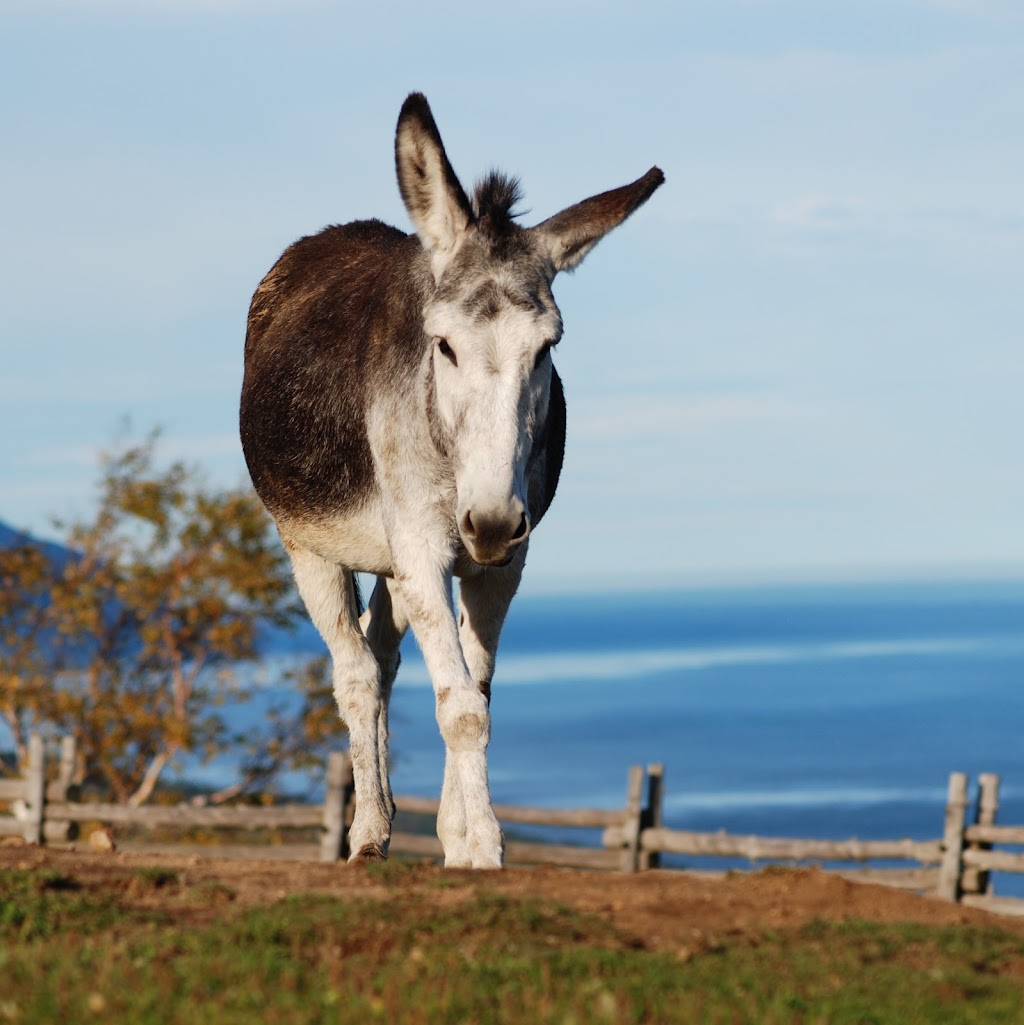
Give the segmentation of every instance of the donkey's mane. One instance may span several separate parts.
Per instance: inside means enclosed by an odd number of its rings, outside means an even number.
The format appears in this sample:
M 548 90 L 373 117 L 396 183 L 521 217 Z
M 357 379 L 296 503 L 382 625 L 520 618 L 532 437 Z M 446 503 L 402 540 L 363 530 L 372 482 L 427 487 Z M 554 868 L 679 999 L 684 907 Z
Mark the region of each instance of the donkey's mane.
M 511 234 L 516 227 L 514 219 L 522 212 L 514 208 L 523 200 L 520 185 L 518 179 L 498 171 L 492 171 L 476 184 L 473 205 L 473 210 L 479 224 L 486 234 L 496 238 Z

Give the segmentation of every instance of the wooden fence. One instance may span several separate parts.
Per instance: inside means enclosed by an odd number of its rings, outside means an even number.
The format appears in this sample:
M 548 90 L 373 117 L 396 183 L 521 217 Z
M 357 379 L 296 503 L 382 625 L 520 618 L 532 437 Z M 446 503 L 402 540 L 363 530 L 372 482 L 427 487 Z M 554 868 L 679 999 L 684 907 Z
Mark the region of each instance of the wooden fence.
M 44 818 L 48 809 L 65 802 L 73 791 L 71 782 L 75 761 L 75 738 L 67 737 L 62 740 L 60 758 L 55 779 L 48 783 L 44 744 L 41 736 L 34 734 L 29 737 L 27 767 L 23 777 L 11 779 L 0 778 L 0 803 L 20 803 L 23 812 L 17 817 L 0 815 L 0 837 L 20 837 L 30 843 L 57 842 L 66 840 L 69 830 L 68 823 Z
M 825 864 L 844 875 L 911 889 L 978 907 L 1024 915 L 1024 901 L 994 895 L 990 872 L 1024 873 L 1024 853 L 1004 848 L 1024 848 L 1024 826 L 995 825 L 999 802 L 999 776 L 982 773 L 972 819 L 966 774 L 950 774 L 943 835 L 933 840 L 828 840 L 778 838 L 670 829 L 663 825 L 664 772 L 660 764 L 628 768 L 625 805 L 616 809 L 557 809 L 495 804 L 495 815 L 513 837 L 506 845 L 507 864 L 548 864 L 632 872 L 661 866 L 664 855 L 741 859 L 752 864 L 771 862 Z M 324 805 L 287 804 L 266 806 L 127 805 L 79 802 L 70 783 L 75 757 L 73 740 L 63 740 L 60 760 L 48 784 L 42 739 L 30 738 L 28 770 L 22 779 L 0 779 L 0 802 L 21 802 L 21 816 L 0 815 L 0 837 L 14 835 L 32 843 L 67 843 L 81 822 L 151 828 L 264 830 L 307 829 L 319 831 L 320 844 L 252 845 L 131 844 L 129 849 L 333 861 L 347 855 L 347 834 L 355 807 L 348 753 L 334 752 L 328 759 Z M 437 837 L 401 829 L 406 815 L 437 818 L 438 800 L 396 795 L 397 819 L 390 849 L 394 854 L 438 858 L 443 854 Z M 598 847 L 548 842 L 515 836 L 516 825 L 600 830 Z
M 0 836 L 18 836 L 30 843 L 65 843 L 76 835 L 78 825 L 88 823 L 148 829 L 167 828 L 182 830 L 229 829 L 251 831 L 312 829 L 320 831 L 320 844 L 293 843 L 270 846 L 248 844 L 127 844 L 126 849 L 172 850 L 221 855 L 331 861 L 347 856 L 347 836 L 354 812 L 354 797 L 348 753 L 334 752 L 328 757 L 324 805 L 305 804 L 205 806 L 191 802 L 172 805 L 151 804 L 135 807 L 123 804 L 79 801 L 70 780 L 75 758 L 73 738 L 64 738 L 56 781 L 47 784 L 43 742 L 35 735 L 30 739 L 28 768 L 23 778 L 0 780 L 0 802 L 20 802 L 20 816 L 0 815 Z M 531 864 L 548 863 L 579 867 L 632 871 L 649 865 L 650 858 L 638 849 L 641 826 L 654 820 L 644 802 L 644 770 L 638 765 L 628 770 L 626 805 L 620 809 L 555 809 L 494 805 L 495 813 L 503 823 L 616 831 L 625 839 L 613 849 L 514 839 L 505 846 L 508 863 Z M 396 830 L 391 839 L 391 853 L 441 858 L 443 852 L 436 836 Z M 439 800 L 397 795 L 394 802 L 400 815 L 415 815 L 437 819 Z M 649 784 L 648 794 L 657 793 Z

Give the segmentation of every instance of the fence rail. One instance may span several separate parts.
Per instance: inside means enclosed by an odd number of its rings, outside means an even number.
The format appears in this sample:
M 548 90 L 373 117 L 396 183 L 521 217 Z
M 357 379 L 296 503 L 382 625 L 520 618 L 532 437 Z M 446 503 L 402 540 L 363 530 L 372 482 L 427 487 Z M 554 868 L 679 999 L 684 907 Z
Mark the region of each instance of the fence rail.
M 658 828 L 642 830 L 640 838 L 644 850 L 681 855 L 739 857 L 752 861 L 796 861 L 863 862 L 875 860 L 909 860 L 927 864 L 938 864 L 942 857 L 942 847 L 938 841 L 914 841 L 909 839 L 890 841 L 865 841 L 854 839 L 843 841 L 827 841 L 811 839 L 792 839 L 730 834 L 723 832 L 707 833 Z M 619 838 L 615 831 L 609 830 L 605 838 L 606 843 L 615 843 Z
M 190 804 L 129 806 L 123 804 L 62 802 L 47 804 L 45 810 L 47 820 L 51 819 L 72 822 L 102 822 L 106 824 L 132 824 L 150 828 L 164 826 L 187 828 L 192 827 L 225 828 L 261 828 L 268 829 L 314 827 L 321 826 L 323 819 L 322 806 L 294 804 L 259 807 L 239 806 L 194 806 Z
M 1024 846 L 1024 826 L 997 825 L 1000 779 L 992 773 L 979 776 L 973 821 L 969 822 L 968 778 L 963 773 L 950 774 L 942 838 L 931 840 L 819 840 L 677 830 L 663 826 L 664 773 L 661 764 L 628 768 L 625 804 L 620 808 L 545 808 L 498 804 L 493 809 L 501 824 L 599 830 L 599 846 L 556 844 L 514 836 L 506 844 L 506 861 L 511 864 L 550 864 L 631 872 L 658 867 L 664 855 L 743 859 L 749 862 L 826 863 L 848 877 L 908 888 L 991 910 L 1024 914 L 1024 900 L 995 896 L 990 872 L 1024 873 L 1024 852 L 992 849 Z M 347 856 L 347 836 L 354 812 L 354 797 L 348 753 L 332 752 L 327 762 L 325 802 L 321 806 L 290 804 L 264 806 L 126 805 L 78 801 L 71 781 L 75 759 L 74 740 L 66 737 L 50 783 L 41 737 L 30 737 L 27 770 L 22 778 L 0 780 L 0 803 L 17 804 L 18 816 L 0 814 L 0 836 L 17 836 L 31 843 L 67 843 L 80 823 L 157 827 L 249 830 L 319 829 L 319 842 L 267 846 L 232 843 L 217 845 L 134 843 L 132 849 L 210 853 L 221 855 L 331 861 Z M 395 854 L 439 858 L 443 852 L 436 837 L 395 828 L 390 848 Z M 394 799 L 399 814 L 437 818 L 439 800 L 399 795 Z M 879 867 L 878 862 L 907 862 L 901 867 Z

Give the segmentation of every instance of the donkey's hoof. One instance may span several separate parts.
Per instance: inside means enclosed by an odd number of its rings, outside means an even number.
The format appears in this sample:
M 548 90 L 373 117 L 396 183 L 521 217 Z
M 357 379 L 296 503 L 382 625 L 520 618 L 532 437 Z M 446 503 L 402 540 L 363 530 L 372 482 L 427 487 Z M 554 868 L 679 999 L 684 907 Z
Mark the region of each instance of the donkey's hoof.
M 350 857 L 350 862 L 356 864 L 361 864 L 377 862 L 382 862 L 387 860 L 387 855 L 380 845 L 374 844 L 366 844 Z
M 501 870 L 504 868 L 502 851 L 496 852 L 488 852 L 485 854 L 475 854 L 472 862 L 472 868 L 478 870 Z

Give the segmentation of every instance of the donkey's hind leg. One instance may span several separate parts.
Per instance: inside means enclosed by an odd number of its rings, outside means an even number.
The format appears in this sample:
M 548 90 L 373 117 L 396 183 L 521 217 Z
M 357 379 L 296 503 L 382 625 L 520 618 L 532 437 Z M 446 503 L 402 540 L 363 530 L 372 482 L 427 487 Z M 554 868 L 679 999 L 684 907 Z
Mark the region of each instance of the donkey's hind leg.
M 388 711 L 391 692 L 400 662 L 399 646 L 408 627 L 408 620 L 394 581 L 378 576 L 369 603 L 359 621 L 359 625 L 380 668 L 381 704 L 378 720 L 378 748 L 379 768 L 385 804 L 390 807 L 392 820 L 395 810 L 390 784 L 388 759 L 389 743 Z
M 376 860 L 386 858 L 390 838 L 392 814 L 390 795 L 386 797 L 381 774 L 378 733 L 382 707 L 381 670 L 358 623 L 359 610 L 353 573 L 327 561 L 310 551 L 286 541 L 297 585 L 314 624 L 323 637 L 332 655 L 334 690 L 340 713 L 348 728 L 356 799 L 356 808 L 350 836 L 351 860 Z

